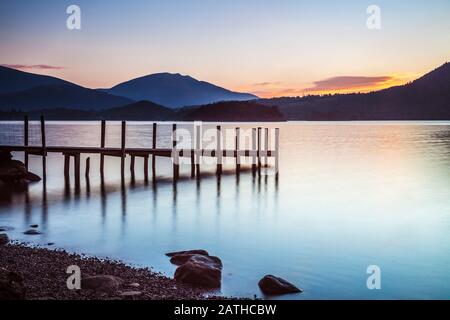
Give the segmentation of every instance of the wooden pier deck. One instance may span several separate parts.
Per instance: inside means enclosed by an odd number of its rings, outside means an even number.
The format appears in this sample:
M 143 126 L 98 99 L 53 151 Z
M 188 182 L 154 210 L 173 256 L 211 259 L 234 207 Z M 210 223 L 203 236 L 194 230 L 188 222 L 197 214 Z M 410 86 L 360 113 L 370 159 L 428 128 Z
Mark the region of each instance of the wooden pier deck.
M 261 139 L 262 127 L 252 128 L 252 149 L 240 149 L 240 128 L 235 128 L 234 149 L 222 149 L 222 143 L 221 126 L 217 126 L 216 149 L 206 149 L 202 148 L 201 126 L 195 126 L 196 139 L 192 143 L 196 145 L 191 148 L 177 148 L 177 142 L 176 138 L 177 125 L 172 123 L 172 148 L 160 148 L 156 147 L 157 123 L 152 124 L 152 148 L 142 148 L 126 147 L 126 121 L 121 121 L 121 147 L 105 147 L 106 133 L 106 121 L 101 121 L 101 134 L 99 147 L 67 146 L 47 146 L 45 132 L 45 121 L 42 116 L 40 121 L 41 141 L 41 146 L 29 146 L 29 123 L 27 115 L 24 120 L 24 145 L 0 145 L 0 151 L 15 152 L 25 152 L 25 164 L 28 168 L 28 155 L 35 155 L 42 156 L 44 182 L 46 175 L 46 157 L 48 153 L 59 153 L 64 155 L 64 175 L 68 180 L 70 169 L 70 157 L 74 157 L 74 173 L 76 187 L 80 182 L 80 163 L 82 154 L 100 154 L 100 174 L 104 175 L 104 156 L 121 157 L 121 174 L 124 178 L 125 160 L 127 156 L 131 156 L 130 171 L 134 175 L 135 157 L 144 157 L 144 169 L 145 179 L 148 180 L 148 166 L 149 158 L 152 157 L 152 168 L 153 178 L 156 174 L 156 166 L 155 161 L 156 157 L 163 157 L 172 158 L 173 166 L 173 177 L 175 182 L 179 177 L 180 158 L 190 158 L 191 177 L 200 176 L 201 157 L 211 157 L 216 158 L 217 174 L 222 172 L 223 159 L 228 157 L 235 158 L 236 171 L 238 175 L 241 165 L 241 157 L 251 157 L 253 172 L 260 171 L 263 159 L 266 166 L 268 166 L 268 158 L 274 158 L 275 173 L 278 177 L 279 153 L 279 129 L 275 127 L 275 149 L 269 149 L 269 128 L 264 128 L 264 149 L 261 148 Z M 86 160 L 86 177 L 89 177 L 90 163 L 89 156 Z

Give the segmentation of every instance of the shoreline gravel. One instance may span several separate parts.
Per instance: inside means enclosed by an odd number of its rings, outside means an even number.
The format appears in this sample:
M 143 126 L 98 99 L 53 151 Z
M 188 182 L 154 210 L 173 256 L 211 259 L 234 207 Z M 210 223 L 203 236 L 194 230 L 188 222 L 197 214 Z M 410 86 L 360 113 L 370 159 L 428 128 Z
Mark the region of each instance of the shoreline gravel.
M 178 283 L 173 279 L 167 277 L 148 268 L 137 268 L 119 261 L 89 257 L 78 254 L 69 253 L 61 249 L 52 250 L 47 248 L 33 247 L 18 243 L 11 243 L 0 246 L 0 267 L 17 273 L 23 277 L 23 284 L 25 288 L 25 299 L 34 300 L 114 300 L 118 299 L 149 300 L 194 300 L 217 299 L 227 299 L 226 297 L 218 296 L 203 290 Z M 123 282 L 118 289 L 104 292 L 84 289 L 78 290 L 68 290 L 66 282 L 70 274 L 66 273 L 67 267 L 74 265 L 80 266 L 82 278 L 97 275 L 110 275 L 122 278 Z

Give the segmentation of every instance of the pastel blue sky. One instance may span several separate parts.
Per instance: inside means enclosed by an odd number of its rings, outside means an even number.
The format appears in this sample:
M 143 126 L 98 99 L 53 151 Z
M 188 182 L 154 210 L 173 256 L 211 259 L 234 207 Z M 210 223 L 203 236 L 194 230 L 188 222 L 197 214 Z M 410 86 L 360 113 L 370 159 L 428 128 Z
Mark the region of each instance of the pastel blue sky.
M 131 78 L 157 72 L 173 72 L 185 74 L 235 90 L 251 91 L 263 96 L 300 94 L 322 83 L 327 83 L 327 92 L 337 91 L 328 85 L 344 78 L 350 90 L 364 90 L 408 81 L 449 60 L 450 46 L 450 0 L 423 1 L 363 0 L 321 1 L 279 0 L 229 0 L 225 1 L 195 0 L 134 1 L 104 0 L 26 0 L 2 1 L 0 3 L 0 64 L 29 66 L 26 71 L 53 75 L 90 87 L 108 87 Z M 70 31 L 66 27 L 66 7 L 74 3 L 81 7 L 82 29 Z M 372 4 L 380 5 L 382 16 L 382 29 L 377 31 L 367 30 L 367 7 Z M 36 65 L 53 66 L 58 68 L 31 68 Z M 364 84 L 352 83 L 352 79 L 357 82 L 363 78 Z

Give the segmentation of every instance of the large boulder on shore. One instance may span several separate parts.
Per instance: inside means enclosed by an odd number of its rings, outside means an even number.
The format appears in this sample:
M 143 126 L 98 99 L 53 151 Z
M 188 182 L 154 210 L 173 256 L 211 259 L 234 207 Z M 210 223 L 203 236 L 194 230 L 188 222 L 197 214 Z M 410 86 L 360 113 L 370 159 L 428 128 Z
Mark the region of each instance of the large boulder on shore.
M 258 285 L 262 292 L 266 295 L 280 295 L 292 293 L 298 293 L 303 291 L 294 285 L 282 278 L 271 275 L 266 275 L 259 281 Z
M 0 235 L 0 245 L 6 245 L 9 241 L 8 235 L 4 233 L 3 233 L 1 234 Z
M 6 152 L 2 151 L 0 154 L 0 181 L 7 185 L 18 184 L 22 184 L 41 180 L 41 178 L 35 174 L 28 171 L 25 166 L 21 161 L 12 160 L 12 156 L 10 152 Z
M 219 257 L 205 255 L 195 254 L 179 254 L 181 255 L 176 255 L 171 258 L 170 261 L 173 264 L 180 266 L 188 262 L 189 261 L 204 264 L 214 268 L 220 269 L 221 271 L 222 267 L 222 262 Z
M 208 288 L 220 288 L 221 284 L 221 270 L 206 264 L 193 261 L 188 261 L 176 269 L 174 277 L 176 281 L 192 285 L 192 286 Z
M 176 281 L 186 283 L 196 287 L 213 288 L 219 288 L 221 285 L 221 278 L 222 262 L 218 257 L 210 256 L 206 250 L 199 249 L 195 250 L 190 250 L 167 253 L 166 255 L 171 257 L 170 262 L 179 266 L 176 270 L 174 277 Z
M 23 280 L 22 276 L 15 272 L 11 271 L 5 269 L 0 267 L 0 300 L 23 300 L 25 297 L 25 289 L 23 284 Z
M 123 284 L 123 280 L 118 277 L 110 275 L 98 275 L 94 276 L 87 277 L 82 279 L 81 284 L 81 289 L 89 289 L 97 291 L 112 291 L 116 290 Z

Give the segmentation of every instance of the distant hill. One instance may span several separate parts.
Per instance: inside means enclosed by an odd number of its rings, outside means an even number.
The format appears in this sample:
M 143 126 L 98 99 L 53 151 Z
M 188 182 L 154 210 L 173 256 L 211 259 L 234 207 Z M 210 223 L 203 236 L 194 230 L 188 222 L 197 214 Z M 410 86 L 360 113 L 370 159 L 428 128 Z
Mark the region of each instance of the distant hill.
M 265 106 L 253 101 L 231 101 L 229 102 L 222 102 L 186 109 L 179 112 L 179 118 L 185 121 L 230 121 L 234 122 L 245 121 L 285 121 L 285 117 L 280 113 L 277 107 Z
M 49 85 L 70 84 L 70 82 L 57 78 L 49 76 L 41 75 L 25 72 L 10 68 L 0 66 L 0 94 L 11 93 L 17 92 L 33 88 L 33 87 Z
M 92 89 L 82 87 L 73 83 L 58 78 L 30 73 L 0 66 L 0 110 L 16 110 L 29 111 L 39 109 L 51 109 L 58 108 L 88 110 L 98 110 L 115 107 L 122 106 L 133 102 L 133 100 L 126 98 L 112 95 Z
M 42 114 L 47 120 L 98 120 L 102 119 L 109 120 L 148 121 L 154 120 L 155 121 L 170 120 L 175 119 L 175 112 L 172 110 L 147 101 L 141 101 L 121 107 L 107 109 L 99 111 L 61 108 L 48 108 L 32 110 L 27 112 L 19 111 L 0 112 L 0 120 L 22 120 L 26 113 L 30 119 L 39 119 Z
M 156 104 L 148 101 L 140 101 L 121 107 L 113 108 L 105 110 L 101 113 L 102 118 L 109 120 L 128 120 L 132 121 L 147 120 L 153 120 L 157 121 L 168 120 L 174 118 L 175 112 L 170 109 Z
M 375 92 L 358 94 L 339 94 L 333 95 L 267 99 L 258 101 L 267 106 L 277 106 L 284 115 L 290 120 L 450 120 L 450 63 L 447 63 L 420 78 L 406 85 L 389 88 Z
M 120 106 L 133 102 L 132 100 L 122 97 L 115 96 L 69 83 L 61 83 L 55 84 L 43 85 L 17 92 L 0 94 L 0 109 L 5 110 L 9 110 L 13 109 L 17 110 L 28 111 L 38 109 L 63 108 L 69 109 L 92 110 L 98 110 Z
M 184 76 L 179 74 L 163 73 L 157 73 L 134 79 L 117 85 L 109 89 L 98 89 L 101 91 L 120 96 L 126 97 L 135 101 L 142 100 L 147 100 L 169 108 L 179 108 L 188 106 L 201 105 L 222 101 L 239 101 L 257 99 L 255 95 L 244 93 L 238 93 L 217 86 L 207 82 L 197 80 L 189 76 Z

